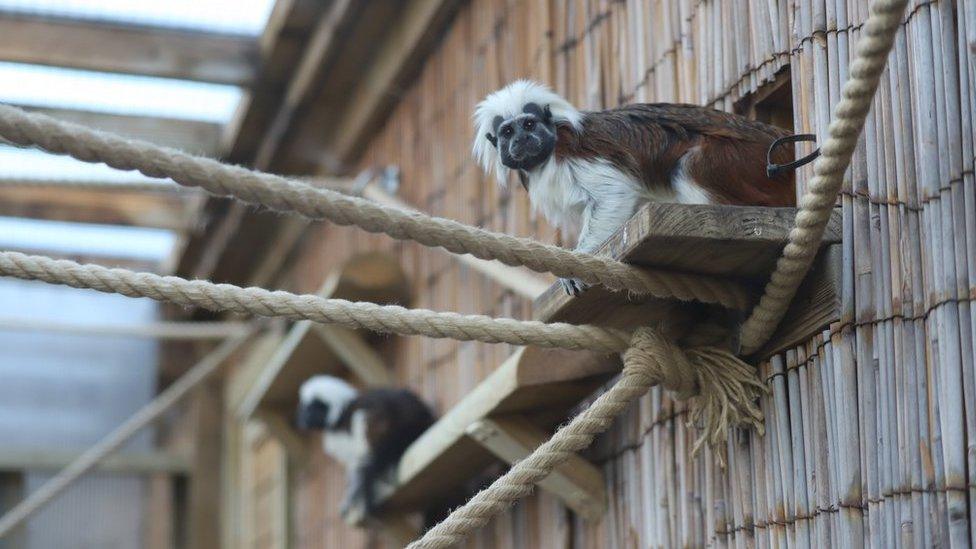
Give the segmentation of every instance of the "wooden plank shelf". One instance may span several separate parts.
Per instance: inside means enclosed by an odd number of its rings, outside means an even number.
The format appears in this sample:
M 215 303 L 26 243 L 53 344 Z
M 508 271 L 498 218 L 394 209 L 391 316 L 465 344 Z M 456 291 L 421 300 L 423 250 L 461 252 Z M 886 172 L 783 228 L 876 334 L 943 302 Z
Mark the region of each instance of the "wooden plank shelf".
M 595 353 L 525 347 L 518 350 L 453 408 L 445 414 L 405 452 L 396 472 L 396 488 L 380 499 L 389 513 L 421 509 L 425 505 L 451 495 L 455 489 L 495 460 L 492 453 L 467 433 L 471 425 L 486 418 L 509 414 L 520 414 L 535 423 L 535 428 L 546 429 L 564 419 L 570 409 L 595 390 L 620 368 L 619 358 Z M 346 518 L 352 523 L 362 518 Z
M 738 281 L 758 297 L 784 246 L 795 217 L 796 208 L 774 208 L 686 205 L 652 203 L 641 210 L 606 242 L 598 253 L 632 264 L 681 272 L 719 276 Z M 721 308 L 631 295 L 625 292 L 614 292 L 602 287 L 592 287 L 578 297 L 569 297 L 557 283 L 535 300 L 534 315 L 538 320 L 596 324 L 628 329 L 667 321 L 673 325 L 710 319 L 730 318 Z M 833 266 L 840 259 L 841 219 L 838 210 L 830 220 L 824 235 L 821 255 L 797 298 L 805 307 L 795 307 L 761 356 L 799 341 L 836 318 L 836 290 L 839 286 L 839 274 Z
M 379 497 L 384 515 L 412 512 L 446 497 L 496 459 L 510 461 L 523 457 L 542 436 L 567 418 L 570 411 L 620 370 L 618 356 L 527 347 L 517 351 L 441 418 L 404 453 L 391 486 L 381 488 Z M 640 211 L 601 248 L 600 253 L 637 265 L 733 278 L 759 293 L 783 248 L 797 210 L 790 208 L 766 208 L 651 204 Z M 701 313 L 716 314 L 715 308 L 660 299 L 640 298 L 594 286 L 577 298 L 568 297 L 556 283 L 535 301 L 535 319 L 631 328 L 691 314 L 690 320 L 702 320 Z M 789 337 L 799 341 L 836 318 L 837 272 L 831 267 L 838 257 L 841 227 L 839 211 L 830 221 L 825 234 L 822 254 L 797 298 L 797 303 L 772 346 L 782 345 Z M 586 516 L 604 509 L 599 479 L 590 473 L 575 479 L 558 470 L 541 484 Z M 361 510 L 355 510 L 345 520 L 355 523 L 363 520 Z M 513 413 L 525 424 L 521 430 L 512 424 Z M 490 432 L 499 425 L 507 426 L 506 432 Z

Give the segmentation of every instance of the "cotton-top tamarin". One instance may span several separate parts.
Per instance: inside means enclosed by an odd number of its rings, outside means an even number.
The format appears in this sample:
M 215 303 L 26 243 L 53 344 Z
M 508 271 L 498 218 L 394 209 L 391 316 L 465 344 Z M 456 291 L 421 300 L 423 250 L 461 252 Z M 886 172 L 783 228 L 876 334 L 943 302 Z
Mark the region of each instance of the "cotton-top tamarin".
M 321 375 L 310 378 L 301 386 L 297 423 L 300 428 L 323 431 L 323 450 L 343 464 L 347 472 L 347 486 L 342 505 L 342 514 L 346 513 L 355 502 L 361 499 L 367 514 L 375 512 L 375 488 L 377 480 L 397 464 L 403 453 L 434 421 L 431 411 L 415 394 L 407 390 L 378 388 L 360 391 L 341 379 L 331 376 Z
M 474 154 L 486 171 L 494 172 L 503 185 L 511 171 L 516 171 L 533 204 L 552 224 L 564 230 L 580 230 L 576 250 L 592 254 L 644 204 L 651 201 L 696 204 L 787 206 L 796 204 L 793 170 L 782 170 L 767 176 L 767 161 L 786 164 L 794 159 L 791 147 L 770 148 L 776 140 L 790 136 L 785 130 L 740 116 L 704 107 L 681 104 L 634 104 L 608 110 L 583 112 L 543 85 L 521 79 L 487 96 L 476 108 Z M 567 292 L 576 296 L 586 287 L 578 280 L 561 280 Z

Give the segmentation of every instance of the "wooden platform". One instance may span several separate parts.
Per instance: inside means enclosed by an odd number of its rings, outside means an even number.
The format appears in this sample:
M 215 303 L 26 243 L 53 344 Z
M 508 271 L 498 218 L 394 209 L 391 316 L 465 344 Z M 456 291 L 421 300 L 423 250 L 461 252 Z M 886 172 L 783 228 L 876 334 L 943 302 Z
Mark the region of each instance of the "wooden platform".
M 599 253 L 633 264 L 681 272 L 714 275 L 736 280 L 759 295 L 783 248 L 797 210 L 793 208 L 769 208 L 659 204 L 652 203 L 639 212 L 600 249 Z M 625 328 L 654 324 L 665 319 L 687 321 L 698 320 L 690 312 L 716 316 L 718 307 L 702 307 L 696 312 L 686 304 L 610 291 L 601 287 L 593 287 L 577 298 L 567 296 L 559 285 L 554 285 L 535 301 L 534 316 L 538 320 L 596 324 Z M 822 252 L 808 282 L 800 291 L 797 301 L 805 305 L 795 309 L 772 340 L 765 353 L 802 340 L 804 336 L 827 324 L 836 312 L 835 291 L 840 279 L 831 265 L 838 260 L 841 226 L 840 213 L 835 212 L 824 235 Z
M 511 462 L 530 450 L 527 443 L 567 419 L 568 412 L 620 370 L 619 357 L 590 353 L 532 348 L 519 349 L 424 434 L 406 451 L 397 470 L 396 485 L 381 496 L 386 514 L 414 511 L 447 495 L 499 457 Z M 600 252 L 630 263 L 693 273 L 701 273 L 734 278 L 758 293 L 782 250 L 796 211 L 791 208 L 751 208 L 652 204 L 640 211 L 604 245 Z M 569 297 L 556 284 L 535 301 L 535 319 L 633 328 L 683 316 L 690 321 L 718 312 L 701 305 L 630 296 L 594 286 L 578 298 Z M 797 299 L 801 305 L 785 323 L 776 345 L 783 345 L 790 337 L 803 338 L 835 318 L 837 278 L 830 267 L 841 232 L 839 215 L 834 216 L 825 235 L 823 256 Z M 591 474 L 571 476 L 559 470 L 542 483 L 543 489 L 549 489 L 584 516 L 596 516 L 604 509 L 602 483 Z M 513 416 L 526 423 L 524 429 L 512 426 Z

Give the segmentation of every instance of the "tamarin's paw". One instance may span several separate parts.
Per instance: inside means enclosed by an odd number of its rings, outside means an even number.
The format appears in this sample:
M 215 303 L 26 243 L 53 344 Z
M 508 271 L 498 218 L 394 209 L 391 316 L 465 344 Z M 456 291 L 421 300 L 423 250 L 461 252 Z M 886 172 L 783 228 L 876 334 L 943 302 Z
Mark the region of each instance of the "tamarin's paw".
M 562 278 L 558 280 L 568 295 L 576 297 L 580 296 L 585 291 L 589 288 L 589 284 L 583 282 L 577 279 L 570 279 Z

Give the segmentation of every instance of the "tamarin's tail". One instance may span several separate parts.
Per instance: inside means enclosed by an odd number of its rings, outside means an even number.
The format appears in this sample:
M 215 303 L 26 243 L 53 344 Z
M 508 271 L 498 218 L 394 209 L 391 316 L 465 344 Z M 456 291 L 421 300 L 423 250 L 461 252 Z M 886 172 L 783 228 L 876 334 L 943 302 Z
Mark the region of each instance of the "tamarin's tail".
M 776 139 L 770 146 L 767 152 L 767 176 L 771 179 L 775 177 L 784 171 L 789 170 L 794 170 L 813 161 L 819 156 L 820 152 L 819 148 L 804 157 L 789 163 L 783 164 L 777 164 L 772 162 L 772 156 L 774 151 L 779 147 L 785 144 L 800 142 L 816 141 L 816 135 L 812 134 L 797 134 Z

